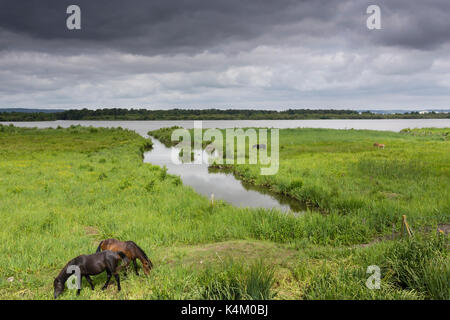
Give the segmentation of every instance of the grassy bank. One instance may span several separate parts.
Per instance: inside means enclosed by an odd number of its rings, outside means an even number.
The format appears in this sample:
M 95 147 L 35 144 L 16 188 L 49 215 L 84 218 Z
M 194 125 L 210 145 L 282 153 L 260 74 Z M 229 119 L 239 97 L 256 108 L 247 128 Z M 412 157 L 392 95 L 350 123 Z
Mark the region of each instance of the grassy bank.
M 384 214 L 380 211 L 357 210 L 348 202 L 348 212 L 335 211 L 331 205 L 329 214 L 314 212 L 298 217 L 260 209 L 240 209 L 218 201 L 212 207 L 208 200 L 182 184 L 179 178 L 168 174 L 163 168 L 142 163 L 142 153 L 152 143 L 129 130 L 74 127 L 66 129 L 27 129 L 0 125 L 0 213 L 3 227 L 0 231 L 0 299 L 52 299 L 52 280 L 66 262 L 80 254 L 93 253 L 101 239 L 111 237 L 135 241 L 147 252 L 155 267 L 149 277 L 130 275 L 122 283 L 123 290 L 118 294 L 114 285 L 101 292 L 106 275 L 94 276 L 95 291 L 91 291 L 85 282 L 80 297 L 68 289 L 62 299 L 115 299 L 256 298 L 296 299 L 337 298 L 352 299 L 413 299 L 448 298 L 448 256 L 445 245 L 446 237 L 433 234 L 423 238 L 419 235 L 413 240 L 384 241 L 361 246 L 383 232 L 402 210 Z M 438 183 L 431 191 L 420 193 L 426 196 L 420 212 L 408 214 L 414 226 L 422 223 L 432 226 L 440 222 L 448 222 L 448 203 L 443 197 L 448 190 L 443 184 L 448 178 L 448 162 L 442 152 L 443 141 L 433 137 L 421 137 L 379 132 L 378 141 L 386 144 L 386 150 L 366 150 L 375 156 L 400 143 L 404 138 L 406 142 L 422 141 L 429 155 L 421 155 L 421 160 L 432 161 L 436 166 L 415 178 L 427 184 Z M 312 159 L 314 152 L 338 143 L 349 153 L 342 152 L 341 164 L 364 145 L 351 143 L 354 136 L 328 135 L 334 138 L 329 146 L 319 137 L 308 148 L 298 141 L 297 135 L 287 130 L 282 133 L 282 154 L 294 156 L 270 182 L 275 186 L 288 179 L 298 179 L 297 170 L 306 170 L 303 166 L 294 166 L 294 157 L 298 152 L 313 164 L 308 180 L 302 174 L 302 187 L 329 176 L 336 176 L 337 164 Z M 381 290 L 371 290 L 365 286 L 367 265 L 379 265 L 382 269 Z M 357 171 L 344 171 L 353 175 L 359 186 Z M 328 178 L 326 187 L 333 188 L 333 180 Z M 412 149 L 406 155 L 417 154 L 417 149 Z M 398 204 L 412 210 L 405 201 Z M 254 172 L 242 166 L 242 172 Z M 402 148 L 397 154 L 406 156 Z M 383 181 L 395 181 L 386 176 Z M 404 268 L 406 260 L 411 267 Z M 343 166 L 349 170 L 354 166 Z M 432 202 L 432 192 L 436 193 Z

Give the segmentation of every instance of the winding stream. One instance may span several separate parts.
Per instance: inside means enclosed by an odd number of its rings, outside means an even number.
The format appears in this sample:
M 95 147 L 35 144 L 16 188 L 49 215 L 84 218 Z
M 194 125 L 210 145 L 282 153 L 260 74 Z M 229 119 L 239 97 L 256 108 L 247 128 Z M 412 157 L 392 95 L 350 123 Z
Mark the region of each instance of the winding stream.
M 215 199 L 223 200 L 235 206 L 244 207 L 275 209 L 285 212 L 300 212 L 305 211 L 306 207 L 294 199 L 269 192 L 267 190 L 243 183 L 235 178 L 232 174 L 209 169 L 207 164 L 197 164 L 187 163 L 177 164 L 173 163 L 171 157 L 172 149 L 165 146 L 160 142 L 152 137 L 153 145 L 153 150 L 144 153 L 144 162 L 152 163 L 153 165 L 166 166 L 168 170 L 168 173 L 180 176 L 184 184 L 190 186 L 197 192 L 209 198 L 213 193 Z M 196 151 L 196 156 L 200 156 L 200 151 Z

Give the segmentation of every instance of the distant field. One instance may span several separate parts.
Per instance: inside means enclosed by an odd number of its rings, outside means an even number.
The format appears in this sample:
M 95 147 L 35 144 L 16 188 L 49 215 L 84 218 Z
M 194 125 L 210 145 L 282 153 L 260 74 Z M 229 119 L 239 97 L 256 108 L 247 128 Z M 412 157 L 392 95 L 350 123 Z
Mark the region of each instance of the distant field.
M 155 265 L 149 277 L 136 276 L 130 272 L 128 278 L 122 280 L 122 291 L 118 294 L 114 283 L 104 293 L 100 289 L 106 278 L 104 274 L 94 277 L 95 290 L 91 292 L 86 282 L 79 298 L 69 289 L 62 295 L 62 299 L 369 299 L 449 299 L 449 257 L 447 249 L 448 236 L 435 233 L 436 227 L 450 224 L 449 186 L 450 178 L 449 141 L 440 134 L 425 135 L 349 130 L 291 129 L 281 130 L 281 167 L 277 176 L 257 176 L 258 168 L 245 165 L 233 168 L 239 178 L 312 203 L 324 212 L 309 212 L 299 217 L 261 209 L 240 209 L 219 201 L 212 206 L 209 200 L 183 185 L 179 177 L 168 175 L 165 169 L 142 162 L 142 153 L 152 145 L 150 141 L 129 130 L 78 127 L 63 129 L 26 129 L 0 125 L 0 213 L 3 227 L 0 231 L 0 299 L 52 299 L 52 280 L 67 261 L 80 254 L 93 253 L 101 239 L 111 237 L 138 242 Z M 417 236 L 410 240 L 390 239 L 393 222 L 398 233 L 401 214 L 406 214 Z M 370 290 L 365 285 L 368 265 L 379 265 L 382 271 L 381 290 Z M 383 150 L 373 148 L 373 142 L 385 143 Z

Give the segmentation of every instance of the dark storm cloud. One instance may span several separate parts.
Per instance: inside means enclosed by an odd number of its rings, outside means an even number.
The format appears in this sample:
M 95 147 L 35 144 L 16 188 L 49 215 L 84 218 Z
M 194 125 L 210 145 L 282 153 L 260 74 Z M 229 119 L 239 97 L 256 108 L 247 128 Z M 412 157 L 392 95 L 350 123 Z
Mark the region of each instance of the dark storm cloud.
M 364 43 L 371 40 L 380 45 L 393 46 L 403 46 L 420 49 L 430 49 L 450 40 L 450 1 L 444 0 L 423 1 L 419 0 L 360 1 L 340 0 L 311 0 L 307 1 L 291 0 L 278 1 L 270 0 L 186 0 L 182 1 L 158 0 L 133 0 L 129 1 L 117 0 L 19 0 L 0 0 L 0 8 L 1 49 L 12 49 L 16 47 L 44 51 L 48 48 L 54 50 L 85 50 L 105 47 L 122 51 L 146 54 L 169 53 L 188 53 L 197 52 L 236 42 L 249 46 L 255 45 L 251 40 L 258 39 L 258 45 L 281 42 L 287 37 L 296 36 L 323 39 L 338 35 Z M 382 7 L 383 31 L 367 39 L 365 8 L 372 3 L 378 4 Z M 80 5 L 82 13 L 82 31 L 70 31 L 66 29 L 66 8 L 72 4 Z M 288 27 L 306 22 L 299 28 Z
M 10 32 L 9 37 L 17 35 L 33 39 L 47 41 L 49 45 L 57 43 L 73 48 L 79 46 L 103 46 L 124 51 L 155 53 L 201 51 L 224 42 L 245 41 L 270 31 L 274 26 L 292 23 L 307 18 L 327 19 L 335 10 L 338 2 L 320 1 L 281 1 L 265 0 L 253 1 L 231 0 L 213 0 L 158 1 L 138 0 L 127 1 L 119 0 L 90 0 L 66 1 L 30 0 L 32 1 L 1 1 L 0 20 L 0 29 Z M 82 12 L 82 31 L 68 31 L 65 26 L 67 16 L 64 11 L 71 4 L 78 4 Z M 15 41 L 7 38 L 4 33 L 4 48 L 6 44 L 14 46 Z M 18 37 L 16 45 L 21 45 Z M 35 49 L 42 50 L 37 44 Z
M 379 4 L 382 10 L 383 29 L 387 32 L 380 33 L 376 35 L 376 43 L 389 46 L 397 46 L 415 49 L 430 50 L 449 42 L 450 40 L 450 1 L 446 0 L 432 0 L 428 1 L 414 0 L 373 1 Z
M 448 107 L 450 83 L 450 59 L 447 52 L 450 47 L 450 0 L 185 0 L 181 1 L 169 0 L 0 0 L 0 107 L 128 107 L 132 106 L 185 107 L 250 107 L 272 108 L 276 106 L 295 107 L 333 106 L 338 107 L 405 107 L 422 102 Z M 366 8 L 370 3 L 381 6 L 382 30 L 368 30 L 366 26 Z M 81 6 L 82 30 L 70 31 L 66 29 L 67 7 L 73 4 Z

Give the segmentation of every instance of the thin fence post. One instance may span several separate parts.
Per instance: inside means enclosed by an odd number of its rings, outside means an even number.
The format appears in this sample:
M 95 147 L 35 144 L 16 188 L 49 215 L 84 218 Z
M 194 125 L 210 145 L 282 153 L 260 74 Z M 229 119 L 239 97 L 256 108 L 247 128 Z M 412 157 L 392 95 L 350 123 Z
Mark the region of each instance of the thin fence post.
M 406 219 L 406 215 L 402 215 L 402 225 L 401 232 L 403 237 L 407 233 L 410 238 L 413 235 L 412 230 L 410 228 Z

